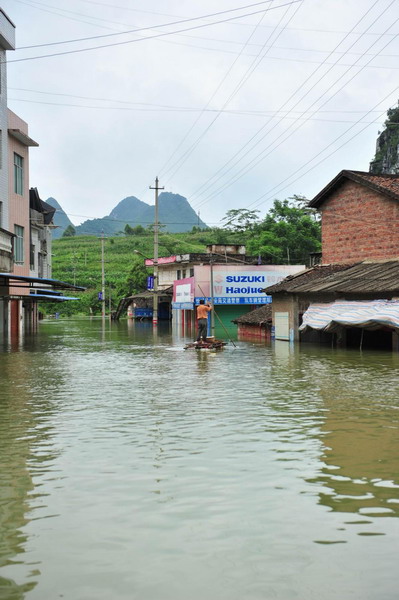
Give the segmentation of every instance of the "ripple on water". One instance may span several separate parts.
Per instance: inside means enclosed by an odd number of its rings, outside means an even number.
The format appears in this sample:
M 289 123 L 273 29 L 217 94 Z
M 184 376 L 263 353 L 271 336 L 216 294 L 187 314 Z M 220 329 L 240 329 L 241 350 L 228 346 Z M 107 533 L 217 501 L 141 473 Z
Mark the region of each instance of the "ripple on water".
M 183 351 L 184 339 L 121 323 L 102 332 L 97 323 L 61 323 L 42 328 L 37 348 L 1 355 L 0 388 L 0 452 L 2 475 L 0 522 L 0 563 L 4 582 L 23 595 L 34 579 L 28 600 L 61 596 L 91 600 L 137 598 L 141 600 L 203 598 L 259 600 L 263 598 L 301 598 L 335 600 L 338 596 L 364 600 L 366 589 L 378 589 L 382 598 L 394 599 L 397 587 L 391 575 L 395 570 L 399 512 L 397 442 L 399 400 L 396 394 L 396 367 L 385 354 L 371 357 L 333 352 L 329 349 L 293 348 L 288 344 L 267 346 L 239 343 L 238 349 L 215 354 Z M 361 580 L 350 574 L 363 572 Z

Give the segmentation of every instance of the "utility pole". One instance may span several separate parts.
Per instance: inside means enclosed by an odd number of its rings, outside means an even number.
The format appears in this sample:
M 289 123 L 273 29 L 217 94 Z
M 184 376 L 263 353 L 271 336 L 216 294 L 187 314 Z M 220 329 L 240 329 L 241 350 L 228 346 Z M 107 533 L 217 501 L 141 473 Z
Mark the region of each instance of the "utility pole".
M 153 258 L 154 276 L 153 303 L 153 317 L 152 321 L 154 326 L 158 324 L 158 233 L 159 229 L 158 214 L 158 191 L 164 189 L 164 187 L 159 187 L 158 183 L 160 183 L 157 176 L 155 182 L 155 187 L 150 186 L 150 189 L 155 189 L 155 206 L 154 229 L 154 254 Z
M 101 238 L 101 262 L 102 284 L 101 301 L 102 303 L 102 318 L 105 319 L 105 277 L 104 256 L 104 233 L 103 231 L 100 240 Z

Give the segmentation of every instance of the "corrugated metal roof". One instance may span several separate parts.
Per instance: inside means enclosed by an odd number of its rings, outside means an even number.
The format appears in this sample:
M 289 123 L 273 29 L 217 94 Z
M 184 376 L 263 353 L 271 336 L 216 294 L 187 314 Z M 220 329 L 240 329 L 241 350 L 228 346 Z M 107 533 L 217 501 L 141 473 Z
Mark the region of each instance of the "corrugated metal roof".
M 386 295 L 399 294 L 399 259 L 389 261 L 367 261 L 350 265 L 321 265 L 295 276 L 287 278 L 278 284 L 262 290 L 271 295 L 280 292 L 296 293 L 300 294 L 311 293 L 329 294 L 333 293 L 346 294 L 377 294 Z

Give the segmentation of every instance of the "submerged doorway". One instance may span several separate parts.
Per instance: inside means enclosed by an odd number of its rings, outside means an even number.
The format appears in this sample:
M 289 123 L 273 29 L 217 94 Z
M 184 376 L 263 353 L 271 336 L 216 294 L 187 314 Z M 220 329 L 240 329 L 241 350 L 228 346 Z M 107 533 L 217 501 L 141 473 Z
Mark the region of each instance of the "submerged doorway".
M 349 348 L 357 348 L 362 347 L 362 349 L 392 350 L 393 343 L 392 338 L 393 333 L 391 329 L 386 329 L 370 330 L 358 328 L 348 328 L 346 331 L 346 346 Z

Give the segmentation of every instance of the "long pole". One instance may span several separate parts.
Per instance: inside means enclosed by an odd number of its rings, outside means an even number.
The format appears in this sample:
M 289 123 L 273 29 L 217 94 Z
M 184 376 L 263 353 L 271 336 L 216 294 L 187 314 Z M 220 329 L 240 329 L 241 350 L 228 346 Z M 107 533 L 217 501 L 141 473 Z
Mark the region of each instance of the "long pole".
M 236 345 L 232 339 L 231 339 L 227 330 L 227 329 L 222 321 L 215 311 L 214 311 L 214 309 L 210 312 L 215 312 L 215 315 L 223 328 L 225 331 L 229 340 L 233 345 L 235 348 L 236 346 Z M 204 293 L 200 285 L 198 283 L 198 286 L 203 296 L 205 297 Z
M 160 188 L 158 184 L 159 182 L 158 177 L 156 177 L 155 182 L 155 187 L 150 186 L 150 189 L 155 189 L 155 204 L 154 227 L 154 254 L 153 258 L 154 278 L 153 301 L 153 315 L 152 322 L 154 326 L 158 324 L 158 244 L 158 234 L 159 230 L 158 213 L 158 191 L 165 188 Z
M 214 289 L 213 268 L 213 262 L 212 257 L 211 255 L 210 266 L 210 283 L 211 301 L 211 305 L 212 309 L 211 314 L 211 336 L 215 337 L 215 332 L 214 301 Z

